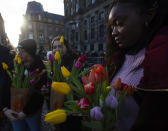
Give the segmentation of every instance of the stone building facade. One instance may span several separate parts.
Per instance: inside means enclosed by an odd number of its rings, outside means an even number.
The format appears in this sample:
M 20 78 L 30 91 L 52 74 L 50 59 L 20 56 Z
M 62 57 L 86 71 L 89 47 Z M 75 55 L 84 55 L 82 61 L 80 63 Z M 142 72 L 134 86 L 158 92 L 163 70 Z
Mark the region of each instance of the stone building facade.
M 19 41 L 21 41 L 25 39 L 32 39 L 36 40 L 38 49 L 44 48 L 46 50 L 50 50 L 50 46 L 52 38 L 58 35 L 64 35 L 64 16 L 58 15 L 59 14 L 54 14 L 44 11 L 43 7 L 40 2 L 31 1 L 33 2 L 28 2 L 26 13 L 23 17 L 24 17 L 24 23 L 22 27 L 21 28 L 21 33 L 19 39 Z
M 85 50 L 98 52 L 100 51 L 104 51 L 106 47 L 105 42 L 106 44 L 106 27 L 108 20 L 109 11 L 112 1 L 110 0 L 64 0 L 64 4 L 65 22 L 65 27 L 66 33 L 65 31 L 65 36 L 73 47 L 76 48 L 81 51 L 87 51 Z
M 2 15 L 1 17 L 1 12 L 0 15 L 0 44 L 4 45 L 10 48 L 11 49 L 15 48 L 11 45 L 11 44 L 5 31 L 4 21 Z

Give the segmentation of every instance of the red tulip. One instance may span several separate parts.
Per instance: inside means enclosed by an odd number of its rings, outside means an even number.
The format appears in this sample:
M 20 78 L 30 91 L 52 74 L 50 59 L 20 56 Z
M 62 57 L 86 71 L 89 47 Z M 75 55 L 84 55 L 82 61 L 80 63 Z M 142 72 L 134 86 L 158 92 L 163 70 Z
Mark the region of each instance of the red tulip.
M 37 68 L 35 71 L 36 75 L 37 74 L 39 73 L 39 69 Z
M 79 56 L 78 61 L 81 61 L 79 62 L 84 63 L 85 59 L 86 59 L 86 55 L 84 55 L 80 57 Z
M 84 88 L 84 92 L 85 90 L 86 94 L 92 94 L 96 91 L 96 87 L 94 83 L 93 82 L 89 82 L 91 83 L 85 85 Z
M 90 104 L 88 98 L 82 98 L 78 101 L 77 105 L 81 107 L 80 108 L 84 110 L 88 108 Z

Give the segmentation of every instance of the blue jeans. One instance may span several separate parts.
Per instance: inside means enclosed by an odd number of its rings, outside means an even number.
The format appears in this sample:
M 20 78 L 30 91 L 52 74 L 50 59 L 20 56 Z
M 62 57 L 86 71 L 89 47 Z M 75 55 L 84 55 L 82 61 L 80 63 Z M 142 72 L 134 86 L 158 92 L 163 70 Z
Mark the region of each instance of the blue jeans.
M 25 119 L 16 121 L 12 121 L 13 130 L 16 131 L 27 131 L 29 128 L 29 131 L 40 131 L 40 125 L 41 111 L 38 112 L 32 116 L 30 117 L 26 117 Z

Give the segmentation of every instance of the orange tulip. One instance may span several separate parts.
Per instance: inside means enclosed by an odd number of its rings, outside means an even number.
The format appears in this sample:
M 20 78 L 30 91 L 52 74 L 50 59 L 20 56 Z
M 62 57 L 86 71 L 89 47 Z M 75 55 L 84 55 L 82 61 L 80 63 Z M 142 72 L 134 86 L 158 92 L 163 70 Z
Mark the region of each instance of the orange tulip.
M 121 83 L 122 85 L 121 80 L 122 79 L 118 78 L 112 83 L 112 85 L 116 90 L 120 90 L 121 88 Z
M 123 90 L 127 90 L 127 95 L 129 96 L 133 94 L 135 88 L 134 88 L 130 85 L 125 85 L 123 88 Z
M 95 76 L 95 70 L 93 69 L 91 69 L 89 76 L 89 82 L 97 83 Z
M 103 66 L 99 64 L 98 64 L 94 65 L 94 66 L 91 70 L 89 76 L 89 81 L 95 83 L 102 82 L 107 79 L 107 73 Z

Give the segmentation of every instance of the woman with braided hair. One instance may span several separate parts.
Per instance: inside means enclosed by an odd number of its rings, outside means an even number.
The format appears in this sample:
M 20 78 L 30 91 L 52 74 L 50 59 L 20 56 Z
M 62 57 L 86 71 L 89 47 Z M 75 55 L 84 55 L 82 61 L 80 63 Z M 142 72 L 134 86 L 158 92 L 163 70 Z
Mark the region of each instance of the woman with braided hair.
M 112 8 L 109 15 L 109 21 L 107 27 L 107 44 L 106 59 L 106 63 L 109 69 L 109 73 L 111 78 L 111 84 L 120 76 L 122 82 L 129 85 L 132 85 L 136 90 L 133 96 L 127 96 L 124 101 L 120 109 L 119 114 L 119 123 L 116 125 L 119 131 L 127 131 L 131 130 L 135 131 L 142 130 L 166 130 L 168 126 L 166 128 L 166 123 L 168 123 L 168 109 L 166 105 L 166 102 L 168 98 L 168 94 L 167 90 L 168 86 L 168 23 L 168 9 L 167 11 L 168 3 L 166 0 L 113 0 L 112 4 Z

